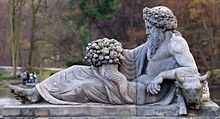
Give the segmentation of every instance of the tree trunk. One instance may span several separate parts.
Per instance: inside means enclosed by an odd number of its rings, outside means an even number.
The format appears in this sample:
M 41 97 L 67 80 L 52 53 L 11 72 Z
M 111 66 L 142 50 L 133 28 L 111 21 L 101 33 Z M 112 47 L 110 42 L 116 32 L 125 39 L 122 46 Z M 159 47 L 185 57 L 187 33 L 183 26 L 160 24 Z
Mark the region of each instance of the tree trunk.
M 205 32 L 209 38 L 211 42 L 212 54 L 212 68 L 216 68 L 216 64 L 215 59 L 216 61 L 215 55 L 216 57 L 216 51 L 215 53 L 216 49 L 215 40 L 213 35 L 209 30 L 202 15 L 201 14 L 202 20 L 203 28 L 205 31 Z
M 16 36 L 17 36 L 16 42 L 16 46 L 15 44 L 16 48 L 15 51 L 16 49 L 15 56 L 15 61 L 16 73 L 17 71 L 18 62 L 19 54 L 20 44 L 21 36 L 20 31 L 21 31 L 20 27 L 21 27 L 22 13 L 22 8 L 25 2 L 26 1 L 20 0 L 19 1 L 19 14 L 17 23 L 18 27 L 17 28 L 17 32 Z
M 197 44 L 197 48 L 199 52 L 199 53 L 201 56 L 204 63 L 206 67 L 206 69 L 207 69 L 211 68 L 206 59 L 203 52 L 202 51 L 201 47 L 198 45 Z
M 17 69 L 19 53 L 20 43 L 21 36 L 20 31 L 22 16 L 22 8 L 25 2 L 24 0 L 10 0 L 8 1 L 9 13 L 9 18 L 11 29 L 10 27 L 11 31 L 11 34 L 10 32 L 11 38 L 11 46 L 12 58 L 13 74 L 13 78 L 17 78 Z M 17 16 L 16 13 L 18 12 L 18 17 L 15 16 Z M 18 6 L 18 11 L 16 9 Z M 16 26 L 17 24 L 17 28 Z
M 31 7 L 32 5 L 32 23 L 31 34 L 30 43 L 30 47 L 28 61 L 28 69 L 31 70 L 32 70 L 32 63 L 34 52 L 34 48 L 35 46 L 34 47 L 35 39 L 36 28 L 37 18 L 37 13 L 39 9 L 41 2 L 41 0 L 38 1 L 38 4 L 35 9 L 35 4 L 34 0 L 32 0 Z
M 203 62 L 204 62 L 205 66 L 206 66 L 205 69 L 210 69 L 211 68 L 204 54 L 200 45 L 196 45 L 198 50 Z M 196 41 L 197 44 L 200 44 L 201 36 L 201 34 L 196 32 L 193 32 L 194 36 L 193 34 L 193 41 Z
M 30 41 L 30 48 L 28 62 L 28 67 L 29 65 L 28 69 L 31 70 L 32 70 L 32 62 L 34 47 L 35 34 L 36 28 L 36 18 L 35 13 L 33 13 L 32 20 L 31 36 Z
M 93 20 L 92 18 L 89 18 L 89 26 L 90 38 L 90 43 L 93 39 L 93 30 L 92 26 Z
M 11 25 L 10 29 L 11 41 L 11 45 L 12 59 L 13 73 L 13 78 L 16 78 L 17 66 L 16 68 L 15 61 L 15 0 L 9 0 L 8 3 L 9 11 L 9 15 L 10 19 L 9 17 L 10 23 L 10 27 Z
M 40 70 L 39 79 L 41 80 L 43 76 L 44 61 L 45 55 L 45 49 L 44 51 L 45 44 L 47 27 L 46 27 L 48 19 L 48 11 L 47 0 L 45 0 L 45 9 L 44 20 L 44 24 L 43 31 L 44 29 L 43 34 L 42 43 L 41 41 L 42 45 L 41 51 L 40 64 Z
M 96 21 L 94 19 L 94 22 L 99 30 L 102 34 L 103 35 L 105 36 L 103 37 L 108 37 L 106 34 Z

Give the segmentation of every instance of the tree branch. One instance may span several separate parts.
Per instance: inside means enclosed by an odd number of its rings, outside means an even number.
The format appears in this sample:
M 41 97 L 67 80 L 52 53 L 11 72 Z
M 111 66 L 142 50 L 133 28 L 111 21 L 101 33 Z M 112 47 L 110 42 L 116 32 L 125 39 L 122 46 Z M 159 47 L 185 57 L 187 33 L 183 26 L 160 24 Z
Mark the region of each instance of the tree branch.
M 39 12 L 38 11 L 42 0 L 39 0 L 35 13 Z

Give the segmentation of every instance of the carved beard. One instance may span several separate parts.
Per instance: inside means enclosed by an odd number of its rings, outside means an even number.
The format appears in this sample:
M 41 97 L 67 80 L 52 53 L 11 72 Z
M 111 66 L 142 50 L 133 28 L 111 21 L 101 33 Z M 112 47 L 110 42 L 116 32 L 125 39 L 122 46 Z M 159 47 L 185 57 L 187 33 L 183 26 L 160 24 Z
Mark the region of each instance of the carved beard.
M 162 29 L 160 28 L 157 29 L 157 33 L 154 38 L 153 34 L 150 34 L 148 37 L 149 42 L 149 46 L 147 54 L 148 61 L 149 60 L 153 57 L 156 52 L 156 50 L 157 50 L 164 39 L 164 33 Z

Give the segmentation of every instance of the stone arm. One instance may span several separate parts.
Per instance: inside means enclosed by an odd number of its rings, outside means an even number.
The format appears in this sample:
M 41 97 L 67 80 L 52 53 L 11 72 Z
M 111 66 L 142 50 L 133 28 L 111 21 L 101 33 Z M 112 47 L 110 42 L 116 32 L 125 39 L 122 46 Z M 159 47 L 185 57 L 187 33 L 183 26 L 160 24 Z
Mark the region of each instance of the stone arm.
M 147 91 L 153 94 L 157 94 L 160 89 L 156 87 L 160 87 L 158 85 L 163 82 L 163 79 L 167 79 L 174 80 L 175 78 L 175 74 L 177 73 L 178 75 L 183 77 L 188 76 L 193 76 L 198 75 L 198 70 L 196 64 L 192 55 L 190 52 L 188 45 L 184 38 L 183 38 L 180 36 L 176 36 L 172 38 L 170 44 L 168 45 L 170 54 L 174 57 L 178 65 L 178 67 L 174 69 L 165 71 L 162 72 L 151 81 L 147 88 Z
M 188 45 L 184 38 L 183 38 L 180 36 L 176 36 L 171 39 L 171 42 L 168 47 L 169 47 L 170 53 L 172 54 L 176 61 L 179 67 L 175 69 L 162 72 L 158 75 L 164 79 L 175 79 L 175 73 L 176 73 L 181 76 L 193 76 L 198 74 L 198 70 L 194 59 L 191 53 L 190 52 Z

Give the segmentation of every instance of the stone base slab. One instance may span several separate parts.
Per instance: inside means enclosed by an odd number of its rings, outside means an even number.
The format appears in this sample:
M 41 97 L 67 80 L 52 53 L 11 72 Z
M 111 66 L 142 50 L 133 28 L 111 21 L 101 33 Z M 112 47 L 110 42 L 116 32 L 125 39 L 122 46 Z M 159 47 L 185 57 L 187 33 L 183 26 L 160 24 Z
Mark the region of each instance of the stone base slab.
M 158 116 L 152 117 L 131 117 L 115 116 L 103 116 L 93 117 L 89 116 L 87 117 L 5 117 L 2 119 L 220 119 L 220 117 L 212 116 L 205 116 L 189 117 L 156 117 Z
M 104 119 L 109 118 L 116 119 L 120 118 L 125 119 L 129 118 L 134 119 L 153 119 L 151 118 L 160 119 L 165 118 L 170 119 L 183 118 L 188 118 L 187 116 L 183 116 L 179 117 L 178 112 L 178 108 L 177 104 L 173 104 L 165 106 L 155 106 L 143 105 L 139 106 L 135 105 L 113 105 L 105 104 L 89 103 L 78 105 L 54 105 L 46 103 L 37 103 L 39 104 L 22 105 L 4 106 L 3 111 L 3 118 L 7 119 L 11 118 L 20 119 L 30 118 L 31 117 L 36 118 L 40 118 L 42 119 L 46 117 L 50 117 L 52 119 L 67 119 L 74 118 L 85 119 L 83 118 L 90 119 L 95 119 L 99 118 Z M 219 117 L 215 115 L 201 115 L 193 114 L 195 115 L 190 115 L 190 118 L 194 117 L 199 118 L 210 117 L 214 119 L 218 119 Z

